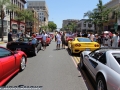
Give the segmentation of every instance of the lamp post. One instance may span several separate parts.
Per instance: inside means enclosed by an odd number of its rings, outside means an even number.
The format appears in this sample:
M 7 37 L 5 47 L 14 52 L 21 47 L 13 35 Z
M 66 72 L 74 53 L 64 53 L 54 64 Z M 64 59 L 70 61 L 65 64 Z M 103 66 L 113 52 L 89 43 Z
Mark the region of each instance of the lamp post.
M 5 12 L 4 14 L 4 9 L 2 7 L 1 12 L 1 32 L 2 30 L 0 37 L 1 37 L 1 41 L 3 41 L 3 37 L 4 27 L 3 23 L 4 25 L 3 21 L 4 23 Z
M 12 29 L 11 26 L 11 21 L 13 17 L 13 10 L 11 11 L 12 10 L 8 10 L 8 12 L 10 15 L 10 31 Z
M 32 22 L 30 22 L 30 36 L 32 36 Z

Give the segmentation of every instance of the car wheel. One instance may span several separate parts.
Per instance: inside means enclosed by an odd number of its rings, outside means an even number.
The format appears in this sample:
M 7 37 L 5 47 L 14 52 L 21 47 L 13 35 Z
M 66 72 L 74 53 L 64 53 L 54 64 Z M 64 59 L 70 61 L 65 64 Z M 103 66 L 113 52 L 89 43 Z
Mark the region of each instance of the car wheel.
M 21 59 L 20 68 L 21 72 L 22 71 L 25 69 L 26 65 L 26 61 L 24 55 Z
M 103 76 L 101 74 L 99 77 L 98 75 L 97 82 L 97 89 L 95 90 L 107 90 L 107 88 L 105 80 Z
M 70 51 L 72 56 L 74 54 L 71 48 Z
M 81 54 L 80 59 L 80 63 L 79 64 L 81 69 L 85 69 L 84 63 L 83 62 L 83 58 Z
M 36 47 L 35 48 L 34 55 L 37 56 L 38 51 Z

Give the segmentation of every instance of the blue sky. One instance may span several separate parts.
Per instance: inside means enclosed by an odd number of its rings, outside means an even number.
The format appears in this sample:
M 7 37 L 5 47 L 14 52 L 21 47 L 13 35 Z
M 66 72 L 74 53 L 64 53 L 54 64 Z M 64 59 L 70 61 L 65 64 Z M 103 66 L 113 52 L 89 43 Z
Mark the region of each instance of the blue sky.
M 83 19 L 83 17 L 84 13 L 90 10 L 93 10 L 96 6 L 99 0 L 45 0 L 48 7 L 49 13 L 49 21 L 53 21 L 57 24 L 57 28 L 61 28 L 62 26 L 62 21 L 66 19 Z M 103 5 L 104 4 L 110 1 L 111 0 L 101 0 L 103 1 Z M 35 1 L 33 0 L 25 0 L 28 1 Z M 40 0 L 36 0 L 38 1 Z

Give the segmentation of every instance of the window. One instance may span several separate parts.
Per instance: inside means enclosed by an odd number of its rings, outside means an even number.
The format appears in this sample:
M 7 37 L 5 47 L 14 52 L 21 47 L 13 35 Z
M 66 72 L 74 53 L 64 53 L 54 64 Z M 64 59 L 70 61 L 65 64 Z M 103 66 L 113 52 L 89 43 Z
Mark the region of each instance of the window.
M 98 51 L 95 51 L 91 53 L 90 54 L 91 57 L 96 59 L 100 61 L 101 62 L 102 62 L 102 58 L 100 57 L 106 52 L 102 51 L 96 50 Z M 101 58 L 101 59 L 100 60 L 100 58 Z
M 3 48 L 0 48 L 0 58 L 12 55 L 13 54 L 9 51 Z
M 116 61 L 120 64 L 120 53 L 112 53 L 112 54 Z
M 78 41 L 81 42 L 90 42 L 92 41 L 88 38 L 78 38 Z
M 100 62 L 104 64 L 106 64 L 106 54 L 105 53 L 97 60 Z

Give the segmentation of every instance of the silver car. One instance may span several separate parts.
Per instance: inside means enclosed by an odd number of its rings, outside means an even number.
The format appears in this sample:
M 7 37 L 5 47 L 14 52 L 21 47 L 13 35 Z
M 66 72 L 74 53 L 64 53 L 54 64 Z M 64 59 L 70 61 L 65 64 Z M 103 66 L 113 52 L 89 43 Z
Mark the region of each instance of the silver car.
M 97 89 L 95 90 L 120 90 L 120 49 L 109 49 L 102 48 L 98 49 L 94 51 L 90 52 L 92 51 L 83 51 L 80 55 L 80 64 L 79 62 L 78 67 L 82 68 L 83 70 L 86 67 L 89 72 L 95 81 L 96 83 L 96 87 Z

